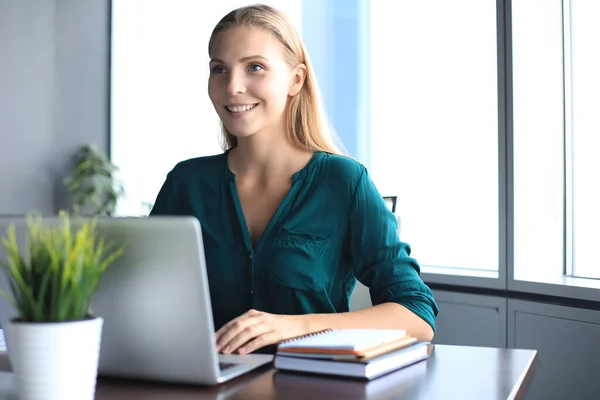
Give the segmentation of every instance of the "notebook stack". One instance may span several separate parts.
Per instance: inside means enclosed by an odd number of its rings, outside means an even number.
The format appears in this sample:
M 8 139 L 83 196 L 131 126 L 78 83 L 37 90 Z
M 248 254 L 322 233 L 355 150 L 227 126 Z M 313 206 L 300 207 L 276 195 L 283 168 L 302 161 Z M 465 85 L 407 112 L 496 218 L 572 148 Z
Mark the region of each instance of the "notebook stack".
M 342 329 L 340 330 L 326 330 L 280 343 L 274 361 L 274 366 L 281 370 L 372 379 L 428 358 L 428 342 L 419 342 L 413 337 L 407 335 L 405 330 L 365 329 Z

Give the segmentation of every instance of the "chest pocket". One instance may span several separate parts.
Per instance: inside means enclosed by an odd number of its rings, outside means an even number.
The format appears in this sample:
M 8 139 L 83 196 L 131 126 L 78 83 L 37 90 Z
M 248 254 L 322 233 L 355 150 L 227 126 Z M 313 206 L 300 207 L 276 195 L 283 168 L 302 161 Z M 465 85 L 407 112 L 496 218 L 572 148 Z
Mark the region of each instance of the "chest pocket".
M 268 276 L 270 283 L 292 289 L 309 292 L 323 292 L 332 275 L 331 254 L 331 243 L 329 238 L 321 236 L 282 229 L 274 243 L 269 256 L 268 266 L 269 266 Z

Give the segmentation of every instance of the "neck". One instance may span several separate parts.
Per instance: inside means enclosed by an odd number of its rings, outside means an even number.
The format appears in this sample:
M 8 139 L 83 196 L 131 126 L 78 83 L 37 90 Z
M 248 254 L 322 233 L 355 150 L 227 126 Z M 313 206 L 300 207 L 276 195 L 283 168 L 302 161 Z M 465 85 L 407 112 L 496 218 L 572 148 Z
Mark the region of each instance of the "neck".
M 312 152 L 295 147 L 284 135 L 265 135 L 256 134 L 245 138 L 239 138 L 237 146 L 230 152 L 229 161 L 229 165 L 232 172 L 238 176 L 248 178 L 256 178 L 262 180 L 275 176 L 292 173 L 299 169 L 307 163 L 312 156 Z

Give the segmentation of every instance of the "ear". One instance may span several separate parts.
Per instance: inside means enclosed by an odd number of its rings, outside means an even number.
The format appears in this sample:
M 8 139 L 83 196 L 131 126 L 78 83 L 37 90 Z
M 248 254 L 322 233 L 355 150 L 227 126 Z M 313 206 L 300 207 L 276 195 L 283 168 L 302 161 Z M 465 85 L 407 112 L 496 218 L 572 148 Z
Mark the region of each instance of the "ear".
M 299 93 L 303 86 L 306 76 L 307 69 L 305 64 L 300 63 L 292 71 L 292 82 L 288 91 L 288 95 L 293 97 Z

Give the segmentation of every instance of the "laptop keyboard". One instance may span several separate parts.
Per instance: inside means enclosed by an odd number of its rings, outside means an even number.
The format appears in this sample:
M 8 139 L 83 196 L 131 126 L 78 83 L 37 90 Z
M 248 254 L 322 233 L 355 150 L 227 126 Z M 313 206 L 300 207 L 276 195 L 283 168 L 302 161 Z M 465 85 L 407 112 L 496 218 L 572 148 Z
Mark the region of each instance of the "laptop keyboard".
M 219 367 L 221 371 L 222 371 L 237 365 L 238 364 L 232 363 L 219 362 Z

